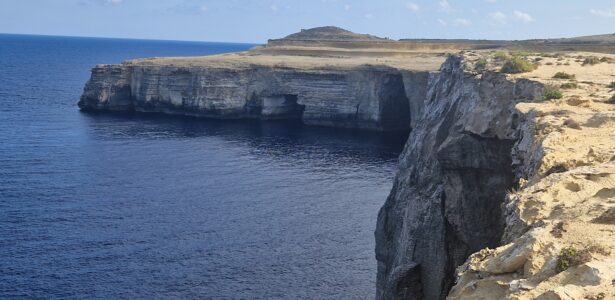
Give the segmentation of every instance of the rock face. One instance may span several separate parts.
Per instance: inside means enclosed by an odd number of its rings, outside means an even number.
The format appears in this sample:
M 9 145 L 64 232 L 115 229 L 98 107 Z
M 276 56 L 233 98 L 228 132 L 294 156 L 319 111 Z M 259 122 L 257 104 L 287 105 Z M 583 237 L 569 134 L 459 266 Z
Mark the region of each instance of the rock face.
M 79 102 L 81 110 L 157 112 L 172 114 L 220 118 L 301 119 L 305 124 L 384 131 L 397 130 L 408 130 L 410 126 L 410 103 L 418 111 L 424 95 L 428 72 L 401 71 L 387 66 L 359 66 L 345 69 L 324 67 L 311 69 L 281 68 L 262 66 L 236 67 L 188 67 L 158 64 L 136 64 L 128 62 L 119 65 L 99 65 L 92 70 L 92 75 Z
M 443 64 L 439 74 L 431 76 L 422 116 L 418 119 L 400 159 L 400 168 L 390 195 L 379 213 L 376 234 L 376 257 L 378 261 L 377 299 L 444 299 L 454 283 L 454 269 L 465 261 L 469 255 L 483 248 L 498 246 L 504 229 L 504 220 L 500 209 L 507 191 L 515 187 L 511 153 L 512 148 L 518 138 L 519 115 L 514 105 L 523 100 L 532 100 L 542 89 L 542 85 L 525 79 L 513 80 L 507 79 L 505 75 L 493 72 L 478 74 L 467 71 L 463 57 L 452 56 Z
M 511 150 L 515 180 L 519 182 L 518 188 L 508 192 L 504 200 L 503 213 L 505 224 L 501 246 L 494 249 L 486 248 L 471 255 L 465 263 L 456 269 L 456 282 L 447 298 L 452 300 L 473 299 L 615 299 L 615 186 L 615 105 L 609 99 L 614 92 L 609 86 L 615 73 L 613 67 L 607 63 L 584 67 L 574 59 L 595 53 L 565 53 L 556 58 L 545 58 L 544 65 L 531 73 L 511 76 L 515 78 L 525 77 L 547 84 L 553 84 L 553 75 L 559 72 L 573 73 L 580 83 L 575 90 L 564 90 L 562 99 L 519 103 L 515 106 L 521 116 L 519 120 L 519 138 Z M 615 56 L 611 55 L 604 60 L 615 62 Z

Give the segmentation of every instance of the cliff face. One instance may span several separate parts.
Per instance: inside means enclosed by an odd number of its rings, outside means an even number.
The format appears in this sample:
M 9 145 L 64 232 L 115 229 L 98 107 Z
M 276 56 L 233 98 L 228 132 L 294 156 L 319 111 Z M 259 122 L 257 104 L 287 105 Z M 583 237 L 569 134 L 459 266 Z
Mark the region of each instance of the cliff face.
M 519 120 L 519 137 L 511 151 L 515 181 L 519 181 L 518 188 L 509 191 L 504 199 L 503 216 L 505 223 L 501 247 L 484 249 L 471 255 L 467 261 L 456 270 L 456 283 L 449 295 L 449 299 L 542 299 L 615 299 L 615 236 L 615 111 L 612 83 L 615 72 L 612 66 L 615 56 L 604 56 L 603 63 L 590 66 L 582 64 L 582 57 L 596 55 L 592 53 L 566 53 L 555 57 L 543 57 L 545 63 L 532 73 L 511 76 L 515 78 L 524 77 L 553 86 L 567 81 L 553 78 L 555 73 L 562 72 L 574 75 L 578 81 L 574 89 L 562 90 L 563 98 L 522 103 L 515 106 L 521 116 Z
M 379 213 L 376 235 L 378 268 L 377 297 L 383 299 L 608 299 L 615 297 L 615 175 L 615 108 L 612 96 L 613 56 L 605 56 L 603 63 L 592 66 L 582 65 L 582 58 L 592 53 L 573 53 L 539 57 L 545 63 L 532 73 L 506 75 L 496 72 L 504 64 L 488 52 L 451 57 L 443 65 L 440 73 L 431 76 L 422 115 L 415 119 L 415 127 L 400 158 L 400 168 L 390 195 Z M 577 81 L 572 89 L 561 89 L 561 99 L 544 100 L 546 85 L 551 89 L 569 81 L 552 78 L 559 72 L 573 74 Z M 488 61 L 485 72 L 475 72 L 479 58 Z M 536 61 L 537 55 L 526 58 Z
M 534 99 L 543 86 L 525 79 L 509 80 L 503 74 L 488 72 L 479 75 L 468 71 L 462 57 L 451 57 L 442 66 L 439 74 L 433 76 L 429 82 L 426 101 L 422 116 L 417 123 L 400 158 L 400 167 L 391 193 L 379 214 L 376 233 L 378 269 L 377 295 L 379 299 L 444 299 L 454 283 L 454 271 L 470 254 L 483 248 L 498 246 L 504 229 L 504 223 L 500 208 L 507 191 L 515 187 L 511 153 L 512 148 L 518 138 L 519 115 L 514 105 L 523 100 Z
M 421 102 L 424 96 L 428 72 L 401 70 L 385 66 L 360 66 L 349 68 L 332 68 L 322 67 L 309 69 L 260 66 L 238 67 L 188 67 L 165 65 L 132 64 L 128 62 L 120 65 L 100 65 L 92 70 L 92 75 L 78 104 L 82 110 L 130 111 L 151 112 L 219 118 L 301 119 L 304 124 L 385 131 L 390 130 L 408 130 L 410 126 L 410 102 L 419 109 L 415 102 Z

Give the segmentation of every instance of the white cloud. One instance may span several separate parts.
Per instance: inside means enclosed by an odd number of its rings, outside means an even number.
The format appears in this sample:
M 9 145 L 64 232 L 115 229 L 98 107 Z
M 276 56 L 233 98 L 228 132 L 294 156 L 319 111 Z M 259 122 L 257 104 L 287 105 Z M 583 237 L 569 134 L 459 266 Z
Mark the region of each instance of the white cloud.
M 611 8 L 603 9 L 590 9 L 590 13 L 591 13 L 598 16 L 610 18 L 615 18 L 615 7 Z
M 106 3 L 115 5 L 120 4 L 124 1 L 122 0 L 106 0 Z
M 437 19 L 437 22 L 442 26 L 447 26 L 447 22 L 441 19 Z
M 512 22 L 516 22 L 529 23 L 534 21 L 534 18 L 528 13 L 516 10 L 509 14 L 504 13 L 499 11 L 489 14 L 489 18 L 498 23 L 502 25 L 506 25 Z
M 508 20 L 508 18 L 504 13 L 497 11 L 499 12 L 490 13 L 489 16 L 491 19 L 501 24 L 507 24 Z
M 470 20 L 462 18 L 457 18 L 456 20 L 455 18 L 454 24 L 458 26 L 462 26 L 466 27 L 471 25 L 472 24 Z
M 411 11 L 414 12 L 420 11 L 419 10 L 420 8 L 416 3 L 412 2 L 407 2 L 406 4 L 406 8 Z
M 518 20 L 525 23 L 533 22 L 534 20 L 532 16 L 527 13 L 520 11 L 514 11 L 513 13 L 513 17 Z
M 438 4 L 440 11 L 447 12 L 451 12 L 453 10 L 452 7 L 448 1 L 449 0 L 440 0 L 438 3 Z
M 347 4 L 344 6 L 344 10 L 346 11 L 350 11 L 351 10 L 351 6 Z
M 363 16 L 367 19 L 373 19 L 374 17 L 374 15 L 370 13 L 368 13 Z

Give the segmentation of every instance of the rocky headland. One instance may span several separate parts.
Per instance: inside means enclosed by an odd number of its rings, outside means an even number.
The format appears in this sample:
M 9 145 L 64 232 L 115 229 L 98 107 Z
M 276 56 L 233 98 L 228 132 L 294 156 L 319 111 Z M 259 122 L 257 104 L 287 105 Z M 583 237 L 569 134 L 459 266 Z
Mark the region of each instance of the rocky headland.
M 394 41 L 327 27 L 303 31 L 245 52 L 202 57 L 154 58 L 128 61 L 118 65 L 96 65 L 79 104 L 81 110 L 151 112 L 220 118 L 295 119 L 313 125 L 378 130 L 412 130 L 400 159 L 392 191 L 380 211 L 376 231 L 377 299 L 615 299 L 615 122 L 615 55 L 595 53 L 613 53 L 612 40 L 593 37 L 570 39 L 510 42 L 505 41 L 425 40 Z
M 394 52 L 389 49 L 376 50 L 363 48 L 335 49 L 318 46 L 299 49 L 269 45 L 244 52 L 198 57 L 154 58 L 134 60 L 115 65 L 98 65 L 92 71 L 92 75 L 79 102 L 79 107 L 86 111 L 125 111 L 154 112 L 215 118 L 298 119 L 309 125 L 314 125 L 386 131 L 409 130 L 412 118 L 417 118 L 422 107 L 409 107 L 420 103 L 425 97 L 425 89 L 430 72 L 436 71 L 445 58 L 443 53 Z M 289 44 L 300 38 L 331 36 L 330 27 L 289 36 Z M 364 36 L 347 33 L 338 39 L 343 41 L 369 44 L 371 40 Z M 384 58 L 373 53 L 390 50 L 392 55 Z

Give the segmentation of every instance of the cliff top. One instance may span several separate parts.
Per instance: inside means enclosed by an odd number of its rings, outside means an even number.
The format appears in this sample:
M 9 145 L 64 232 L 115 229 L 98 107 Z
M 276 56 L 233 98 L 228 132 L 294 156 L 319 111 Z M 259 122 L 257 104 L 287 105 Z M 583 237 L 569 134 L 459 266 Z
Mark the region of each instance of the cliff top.
M 220 68 L 244 68 L 263 67 L 288 68 L 310 70 L 340 70 L 357 68 L 362 66 L 379 67 L 389 67 L 407 70 L 424 71 L 436 71 L 445 59 L 445 55 L 425 54 L 418 54 L 411 56 L 381 56 L 349 54 L 331 55 L 325 51 L 323 52 L 311 52 L 312 55 L 266 54 L 257 54 L 249 52 L 244 52 L 198 57 L 164 57 L 133 60 L 125 62 L 127 64 L 145 66 L 205 67 Z

